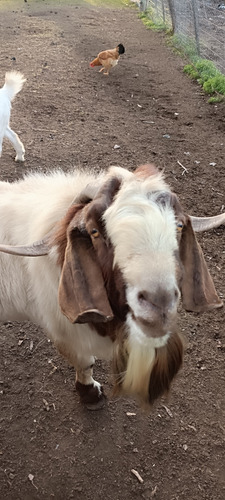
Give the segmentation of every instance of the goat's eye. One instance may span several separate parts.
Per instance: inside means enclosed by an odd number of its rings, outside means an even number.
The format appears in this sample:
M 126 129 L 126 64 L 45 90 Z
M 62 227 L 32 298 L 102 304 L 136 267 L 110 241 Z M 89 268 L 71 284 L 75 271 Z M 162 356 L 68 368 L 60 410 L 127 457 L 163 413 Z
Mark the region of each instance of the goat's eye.
M 94 229 L 91 230 L 91 235 L 93 238 L 97 238 L 101 235 L 100 234 L 98 230 L 94 228 Z
M 183 223 L 182 222 L 178 222 L 177 225 L 177 231 L 181 232 L 183 228 Z

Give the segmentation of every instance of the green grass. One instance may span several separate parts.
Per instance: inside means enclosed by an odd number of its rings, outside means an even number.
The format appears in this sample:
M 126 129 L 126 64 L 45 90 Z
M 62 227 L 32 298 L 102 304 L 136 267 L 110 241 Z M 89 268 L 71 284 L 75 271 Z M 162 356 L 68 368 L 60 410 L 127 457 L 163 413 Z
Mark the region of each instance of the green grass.
M 192 63 L 185 66 L 183 71 L 188 74 L 192 78 L 198 82 L 203 88 L 203 89 L 207 94 L 211 95 L 208 102 L 212 103 L 225 101 L 225 75 L 221 74 L 220 72 L 211 61 L 204 59 L 199 58 L 199 59 Z
M 171 28 L 159 18 L 160 19 L 155 18 L 153 22 L 153 14 L 152 9 L 148 9 L 147 11 L 143 12 L 140 13 L 139 16 L 146 28 L 149 29 L 160 32 L 162 31 L 169 32 Z
M 198 57 L 195 41 L 191 39 L 186 37 L 181 34 L 174 34 L 176 35 L 172 35 L 168 41 L 168 44 L 172 46 L 182 57 L 184 56 L 191 61 L 195 61 Z
M 196 80 L 206 93 L 211 96 L 208 101 L 210 103 L 221 102 L 225 102 L 225 76 L 218 70 L 213 62 L 209 60 L 200 58 L 197 52 L 195 41 L 194 41 L 187 37 L 180 35 L 171 35 L 171 27 L 160 20 L 155 19 L 153 10 L 149 9 L 139 15 L 147 29 L 151 29 L 155 31 L 164 31 L 169 35 L 168 43 L 181 57 L 186 58 L 190 63 L 184 66 L 184 72 L 188 74 L 192 79 Z

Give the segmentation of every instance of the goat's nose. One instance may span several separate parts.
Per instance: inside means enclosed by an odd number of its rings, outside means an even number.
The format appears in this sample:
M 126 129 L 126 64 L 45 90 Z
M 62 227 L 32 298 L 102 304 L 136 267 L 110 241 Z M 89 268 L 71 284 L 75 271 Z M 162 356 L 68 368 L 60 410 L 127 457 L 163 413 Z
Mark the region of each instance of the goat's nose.
M 179 298 L 180 292 L 179 294 L 179 290 L 176 286 L 169 290 L 165 290 L 159 289 L 155 292 L 151 292 L 146 290 L 138 291 L 138 301 L 141 307 L 149 307 L 159 309 L 162 311 L 168 312 L 176 307 Z

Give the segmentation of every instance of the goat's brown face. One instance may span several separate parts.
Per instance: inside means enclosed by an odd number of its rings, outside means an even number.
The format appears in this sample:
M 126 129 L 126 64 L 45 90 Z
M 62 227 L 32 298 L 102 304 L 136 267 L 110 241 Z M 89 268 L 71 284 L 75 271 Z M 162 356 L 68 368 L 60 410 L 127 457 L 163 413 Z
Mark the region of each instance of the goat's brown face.
M 217 296 L 200 249 L 196 241 L 189 219 L 184 215 L 177 199 L 164 184 L 160 176 L 153 175 L 153 179 L 133 179 L 120 185 L 118 178 L 111 178 L 88 204 L 80 207 L 75 211 L 67 230 L 67 244 L 59 291 L 59 302 L 63 311 L 72 322 L 94 322 L 98 331 L 103 329 L 96 324 L 113 320 L 116 332 L 114 366 L 117 376 L 116 385 L 124 392 L 140 395 L 143 400 L 151 402 L 169 388 L 170 382 L 181 366 L 183 353 L 183 346 L 177 331 L 177 308 L 181 294 L 186 308 L 197 311 L 219 306 L 221 302 Z
M 170 334 L 176 327 L 177 309 L 180 297 L 179 283 L 182 271 L 179 258 L 179 244 L 177 236 L 177 220 L 172 205 L 172 197 L 171 192 L 149 191 L 149 185 L 146 186 L 146 191 L 142 192 L 142 185 L 137 181 L 126 190 L 122 187 L 121 194 L 107 210 L 104 215 L 106 229 L 114 248 L 115 255 L 114 259 L 123 276 L 126 289 L 126 299 L 129 309 L 127 317 L 127 323 L 129 330 L 135 331 L 135 337 L 152 338 L 154 347 L 160 347 L 166 343 Z M 132 186 L 135 191 L 135 197 L 133 191 Z
M 95 302 L 98 287 L 100 295 L 103 299 L 99 321 L 108 321 L 114 316 L 124 320 L 127 312 L 129 324 L 133 323 L 145 335 L 158 339 L 165 337 L 174 327 L 180 291 L 185 305 L 192 310 L 202 310 L 209 307 L 215 307 L 220 303 L 209 276 L 202 254 L 197 243 L 188 218 L 184 215 L 177 199 L 170 191 L 165 189 L 161 179 L 151 175 L 146 179 L 133 179 L 121 186 L 121 181 L 115 177 L 108 180 L 90 203 L 73 207 L 69 218 L 65 218 L 68 225 L 67 234 L 67 246 L 61 255 L 65 256 L 59 295 L 61 307 L 66 315 L 67 301 L 71 293 L 70 303 L 80 301 L 79 294 L 89 297 L 90 305 L 84 308 L 86 312 L 91 304 L 97 321 L 98 315 L 98 306 Z M 67 278 L 71 273 L 71 265 L 75 273 L 76 300 L 71 290 L 74 286 L 68 287 Z M 80 304 L 79 321 L 87 321 L 87 313 L 83 317 Z M 76 322 L 76 306 L 73 314 L 68 317 Z M 94 296 L 90 298 L 90 290 L 95 290 Z M 155 346 L 163 345 L 160 339 Z M 68 263 L 70 271 L 66 278 Z M 209 289 L 206 295 L 206 284 Z

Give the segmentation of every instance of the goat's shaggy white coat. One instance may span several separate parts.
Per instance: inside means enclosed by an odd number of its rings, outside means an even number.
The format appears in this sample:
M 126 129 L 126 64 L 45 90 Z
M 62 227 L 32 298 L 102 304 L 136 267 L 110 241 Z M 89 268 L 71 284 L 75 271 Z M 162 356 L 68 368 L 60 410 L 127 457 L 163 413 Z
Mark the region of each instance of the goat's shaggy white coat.
M 22 321 L 30 320 L 43 327 L 62 353 L 67 357 L 73 366 L 85 368 L 89 365 L 91 356 L 109 359 L 112 354 L 112 341 L 108 338 L 102 338 L 92 329 L 87 325 L 72 325 L 61 312 L 58 305 L 58 289 L 61 269 L 56 264 L 57 256 L 53 248 L 51 254 L 47 256 L 31 258 L 31 257 L 10 256 L 0 252 L 1 283 L 0 314 L 1 321 L 12 320 Z M 31 174 L 24 179 L 15 183 L 0 182 L 0 241 L 5 244 L 16 245 L 28 244 L 35 240 L 43 238 L 67 212 L 68 208 L 86 185 L 90 182 L 95 180 L 95 176 L 84 173 L 67 174 L 59 171 L 47 175 L 39 174 Z
M 18 92 L 22 89 L 23 83 L 26 81 L 21 73 L 15 71 L 11 71 L 6 73 L 5 78 L 5 82 L 4 86 L 0 90 L 0 157 L 2 152 L 2 144 L 4 137 L 8 139 L 12 144 L 16 152 L 16 161 L 24 161 L 25 148 L 23 144 L 20 140 L 18 136 L 10 127 L 10 123 L 11 103 L 14 98 Z
M 138 291 L 165 288 L 171 295 L 176 287 L 176 274 L 174 253 L 178 246 L 176 235 L 176 225 L 172 207 L 159 207 L 156 203 L 157 192 L 168 190 L 160 173 L 142 182 L 124 169 L 112 167 L 107 175 L 97 176 L 80 172 L 66 174 L 59 171 L 47 175 L 41 174 L 32 174 L 22 180 L 12 184 L 0 181 L 0 242 L 11 245 L 24 245 L 43 238 L 66 213 L 73 201 L 90 182 L 99 183 L 108 176 L 119 175 L 123 180 L 122 187 L 112 204 L 103 215 L 107 233 L 115 249 L 115 262 L 122 271 L 127 288 L 127 301 L 135 316 L 145 316 L 145 311 L 137 300 Z M 1 284 L 0 313 L 0 320 L 31 320 L 43 327 L 60 351 L 78 371 L 78 375 L 87 384 L 93 382 L 91 365 L 94 361 L 94 356 L 108 360 L 113 354 L 113 344 L 109 337 L 102 337 L 86 324 L 71 324 L 61 311 L 58 304 L 58 289 L 61 270 L 57 264 L 57 253 L 54 247 L 48 256 L 34 258 L 13 256 L 0 253 Z M 124 379 L 124 390 L 135 390 L 137 394 L 143 392 L 142 387 L 145 383 L 147 395 L 150 370 L 155 357 L 155 349 L 165 344 L 171 332 L 165 331 L 163 337 L 151 338 L 145 335 L 145 331 L 136 323 L 129 313 L 126 322 L 128 336 L 127 348 L 130 354 L 128 366 Z M 178 299 L 171 300 L 171 314 L 176 312 Z M 151 273 L 146 271 L 151 266 Z

